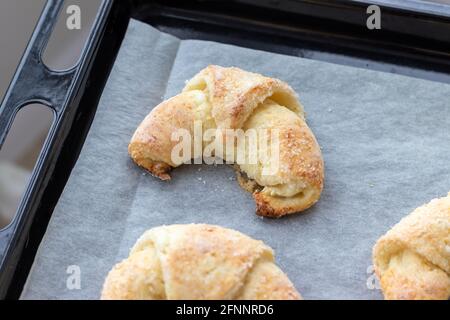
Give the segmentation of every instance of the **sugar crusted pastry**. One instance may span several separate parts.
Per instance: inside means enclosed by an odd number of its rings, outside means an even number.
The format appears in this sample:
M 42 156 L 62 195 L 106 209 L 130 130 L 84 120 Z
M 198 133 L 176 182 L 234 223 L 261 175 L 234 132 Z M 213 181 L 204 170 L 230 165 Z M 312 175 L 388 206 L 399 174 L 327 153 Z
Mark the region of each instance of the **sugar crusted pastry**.
M 287 277 L 274 263 L 273 251 L 262 242 L 253 239 L 239 232 L 217 226 L 201 224 L 192 224 L 188 225 L 176 225 L 156 227 L 145 232 L 133 247 L 128 258 L 114 266 L 106 278 L 100 299 L 127 300 L 139 300 L 171 299 L 178 300 L 217 299 L 242 299 L 247 300 L 274 299 L 301 299 L 301 297 Z
M 447 197 L 433 200 L 429 203 L 416 209 L 409 215 L 404 218 L 381 238 L 377 242 L 373 251 L 373 259 L 376 273 L 380 280 L 385 299 L 394 300 L 429 300 L 440 299 L 447 300 L 450 296 L 450 192 Z
M 203 130 L 214 129 L 225 131 L 229 129 L 266 129 L 271 132 L 279 131 L 279 169 L 274 174 L 263 174 L 271 162 L 259 161 L 255 164 L 235 165 L 239 182 L 242 187 L 253 194 L 257 207 L 257 214 L 265 216 L 276 217 L 305 210 L 318 201 L 323 187 L 324 167 L 320 148 L 313 134 L 305 122 L 303 109 L 293 89 L 283 81 L 244 71 L 237 68 L 227 68 L 211 65 L 201 71 L 188 82 L 182 93 L 163 102 L 152 110 L 136 130 L 129 145 L 129 154 L 136 163 L 164 181 L 170 178 L 169 171 L 181 164 L 172 162 L 171 153 L 177 142 L 171 139 L 172 134 L 179 129 L 185 129 L 194 135 L 194 121 L 201 121 Z M 223 153 L 215 155 L 228 161 L 233 160 L 225 149 Z M 272 140 L 268 139 L 268 153 L 272 152 Z M 244 152 L 248 152 L 248 146 L 244 146 Z

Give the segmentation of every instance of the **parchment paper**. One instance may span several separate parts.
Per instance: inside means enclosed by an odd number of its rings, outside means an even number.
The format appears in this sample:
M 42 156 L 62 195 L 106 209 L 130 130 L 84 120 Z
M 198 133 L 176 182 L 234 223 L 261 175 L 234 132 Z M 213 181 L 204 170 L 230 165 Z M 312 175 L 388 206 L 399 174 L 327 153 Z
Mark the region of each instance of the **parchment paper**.
M 379 290 L 373 290 L 373 276 L 370 272 L 372 247 L 376 239 L 416 207 L 450 191 L 450 86 L 441 83 L 241 48 L 217 43 L 192 40 L 181 41 L 140 22 L 132 21 L 103 95 L 91 129 L 80 156 L 51 219 L 22 295 L 23 299 L 98 299 L 106 275 L 112 266 L 128 255 L 128 250 L 145 230 L 155 226 L 178 223 L 211 223 L 235 229 L 265 242 L 275 250 L 278 263 L 306 299 L 378 299 L 382 297 Z M 326 170 L 326 183 L 320 202 L 307 212 L 275 220 L 256 217 L 253 198 L 237 185 L 232 168 L 224 166 L 187 165 L 173 171 L 171 182 L 159 181 L 133 164 L 127 153 L 127 146 L 132 134 L 147 113 L 162 100 L 178 93 L 188 79 L 209 64 L 235 66 L 285 80 L 298 92 L 307 112 L 307 120 L 322 147 Z M 80 270 L 80 289 L 72 276 L 76 276 Z

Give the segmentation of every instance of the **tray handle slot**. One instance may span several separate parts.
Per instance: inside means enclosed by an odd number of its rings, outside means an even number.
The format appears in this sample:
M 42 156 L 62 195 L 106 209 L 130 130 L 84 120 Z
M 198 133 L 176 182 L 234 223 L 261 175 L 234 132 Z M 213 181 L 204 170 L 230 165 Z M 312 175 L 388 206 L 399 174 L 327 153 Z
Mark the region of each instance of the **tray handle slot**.
M 27 237 L 35 213 L 39 206 L 43 191 L 49 182 L 49 173 L 53 170 L 60 151 L 69 132 L 71 123 L 75 117 L 80 98 L 88 84 L 86 83 L 101 40 L 105 33 L 107 23 L 115 0 L 102 0 L 97 12 L 96 17 L 81 53 L 78 63 L 69 70 L 57 71 L 49 69 L 42 61 L 42 54 L 50 38 L 64 4 L 64 0 L 47 0 L 44 8 L 18 66 L 0 107 L 0 150 L 3 145 L 9 130 L 19 109 L 24 106 L 35 103 L 42 104 L 52 108 L 55 116 L 47 137 L 30 178 L 29 182 L 13 221 L 8 227 L 0 231 L 0 298 L 5 295 Z

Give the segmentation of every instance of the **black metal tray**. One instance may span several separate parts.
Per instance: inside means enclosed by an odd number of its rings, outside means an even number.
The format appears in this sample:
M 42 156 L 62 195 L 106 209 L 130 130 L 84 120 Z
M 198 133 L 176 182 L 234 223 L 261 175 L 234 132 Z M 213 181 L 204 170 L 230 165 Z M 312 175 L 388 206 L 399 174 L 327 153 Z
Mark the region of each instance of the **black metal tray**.
M 75 163 L 95 113 L 97 104 L 126 30 L 129 19 L 133 18 L 146 22 L 163 31 L 184 39 L 188 38 L 218 41 L 257 49 L 380 70 L 388 72 L 397 72 L 438 81 L 450 82 L 450 11 L 444 11 L 440 16 L 432 4 L 423 3 L 415 8 L 406 9 L 397 5 L 380 5 L 382 14 L 382 30 L 369 30 L 366 26 L 368 4 L 361 1 L 326 1 L 322 0 L 288 1 L 271 0 L 257 1 L 248 0 L 226 1 L 150 1 L 140 0 L 126 1 L 103 0 L 90 35 L 77 65 L 66 71 L 50 71 L 42 62 L 41 57 L 63 4 L 62 0 L 48 0 L 40 19 L 0 108 L 0 141 L 2 145 L 16 112 L 24 105 L 35 101 L 53 107 L 56 117 L 13 222 L 6 228 L 0 231 L 0 298 L 18 298 L 53 210 Z

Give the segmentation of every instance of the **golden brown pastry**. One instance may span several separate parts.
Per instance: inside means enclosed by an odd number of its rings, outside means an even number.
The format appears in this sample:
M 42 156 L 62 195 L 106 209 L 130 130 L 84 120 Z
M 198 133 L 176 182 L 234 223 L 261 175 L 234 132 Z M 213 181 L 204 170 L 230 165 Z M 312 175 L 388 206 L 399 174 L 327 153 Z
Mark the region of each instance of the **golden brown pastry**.
M 260 136 L 258 142 L 258 152 L 265 152 L 268 160 L 259 160 L 253 163 L 236 161 L 236 155 L 241 150 L 246 156 L 250 154 L 251 147 L 249 143 L 236 145 L 231 148 L 224 147 L 222 152 L 216 151 L 215 155 L 229 162 L 234 162 L 240 185 L 246 190 L 252 193 L 257 205 L 257 214 L 265 216 L 278 217 L 307 209 L 318 201 L 323 187 L 324 167 L 320 148 L 313 134 L 305 122 L 303 108 L 299 102 L 296 94 L 290 86 L 279 80 L 248 72 L 235 68 L 227 68 L 211 65 L 201 71 L 188 82 L 182 93 L 163 102 L 152 110 L 136 130 L 129 145 L 129 153 L 135 162 L 163 180 L 170 179 L 169 170 L 181 164 L 172 162 L 171 154 L 178 141 L 171 139 L 173 133 L 180 129 L 186 129 L 192 136 L 196 135 L 194 125 L 196 121 L 202 123 L 202 130 L 217 129 L 225 142 L 229 134 L 229 129 L 241 129 L 246 133 L 250 128 L 262 133 L 264 129 L 269 134 Z M 273 163 L 271 155 L 277 155 L 277 170 L 271 170 Z M 272 133 L 276 133 L 278 140 L 274 139 Z
M 409 215 L 403 219 L 382 237 L 377 242 L 373 251 L 373 259 L 376 273 L 380 280 L 385 299 L 394 300 L 402 299 L 411 300 L 448 299 L 450 295 L 450 194 L 446 197 L 432 200 L 430 203 L 418 208 Z
M 104 283 L 101 299 L 111 299 L 115 300 L 128 299 L 134 300 L 143 299 L 147 300 L 162 299 L 186 300 L 195 299 L 243 299 L 247 300 L 264 299 L 301 299 L 301 297 L 287 277 L 274 263 L 273 251 L 262 242 L 253 239 L 239 232 L 221 227 L 201 224 L 192 224 L 188 225 L 175 225 L 153 228 L 144 233 L 132 249 L 128 258 L 116 265 L 109 273 Z

